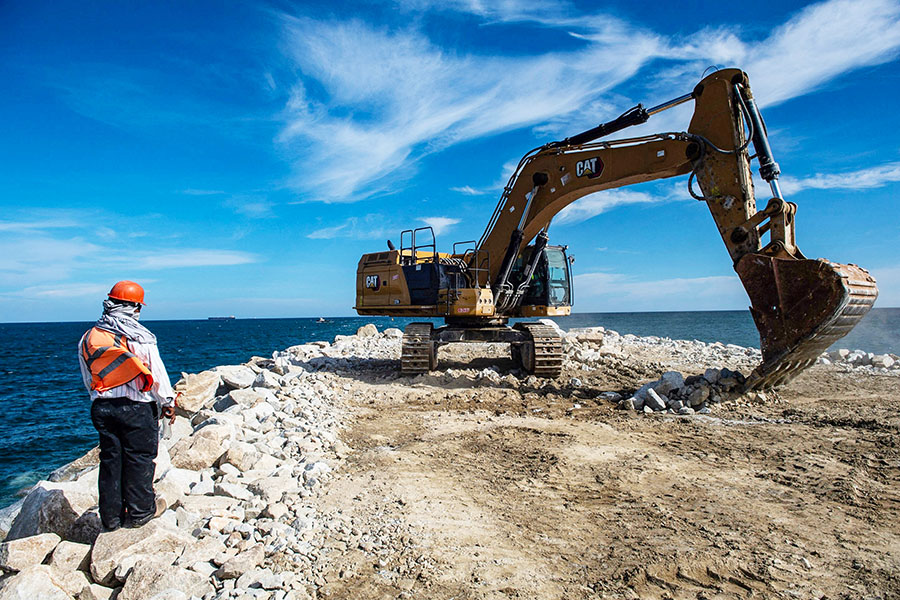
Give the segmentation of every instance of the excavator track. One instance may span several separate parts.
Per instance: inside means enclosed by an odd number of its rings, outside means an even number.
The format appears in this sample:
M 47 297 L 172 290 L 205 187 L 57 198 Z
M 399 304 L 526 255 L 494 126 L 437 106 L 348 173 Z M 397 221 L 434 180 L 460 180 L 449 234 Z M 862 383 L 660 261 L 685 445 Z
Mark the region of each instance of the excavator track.
M 746 390 L 771 388 L 786 384 L 804 370 L 815 363 L 816 359 L 834 343 L 852 330 L 871 308 L 878 295 L 877 284 L 867 271 L 855 265 L 839 264 L 822 259 L 816 260 L 782 261 L 778 259 L 759 260 L 759 255 L 753 255 L 749 260 L 740 262 L 737 269 L 753 302 L 751 312 L 760 331 L 763 363 L 752 372 L 745 385 Z M 756 287 L 756 294 L 750 292 L 754 282 L 762 282 L 768 288 L 764 294 Z
M 429 323 L 414 322 L 410 324 L 405 328 L 402 340 L 401 355 L 401 372 L 405 375 L 414 375 L 426 373 L 436 368 L 436 348 L 432 339 L 433 325 Z
M 522 365 L 525 370 L 539 377 L 556 378 L 561 374 L 563 362 L 563 341 L 555 329 L 541 323 L 517 323 L 514 328 L 529 334 L 530 341 L 522 343 L 519 348 L 518 353 L 521 358 Z

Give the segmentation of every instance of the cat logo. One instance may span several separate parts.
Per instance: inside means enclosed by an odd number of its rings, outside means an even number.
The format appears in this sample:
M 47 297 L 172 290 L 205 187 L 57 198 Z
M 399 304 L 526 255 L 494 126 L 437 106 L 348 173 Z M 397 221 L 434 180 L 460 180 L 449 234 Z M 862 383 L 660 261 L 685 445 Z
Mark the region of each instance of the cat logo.
M 367 275 L 365 283 L 366 288 L 376 291 L 380 288 L 380 279 L 378 275 Z
M 585 176 L 589 178 L 595 178 L 600 176 L 604 167 L 602 160 L 598 157 L 595 157 L 576 162 L 576 176 L 580 177 Z

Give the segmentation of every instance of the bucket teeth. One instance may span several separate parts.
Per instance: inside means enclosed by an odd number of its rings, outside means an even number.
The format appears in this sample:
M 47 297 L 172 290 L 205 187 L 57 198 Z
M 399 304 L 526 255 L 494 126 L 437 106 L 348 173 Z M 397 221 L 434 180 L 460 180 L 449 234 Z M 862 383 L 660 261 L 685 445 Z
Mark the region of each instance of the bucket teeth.
M 750 254 L 743 257 L 735 267 L 751 300 L 751 311 L 760 335 L 763 360 L 747 380 L 746 389 L 772 388 L 785 384 L 814 363 L 818 357 L 834 343 L 848 333 L 871 308 L 878 295 L 876 282 L 865 270 L 855 265 L 833 263 L 823 259 L 813 260 L 776 258 L 759 254 Z

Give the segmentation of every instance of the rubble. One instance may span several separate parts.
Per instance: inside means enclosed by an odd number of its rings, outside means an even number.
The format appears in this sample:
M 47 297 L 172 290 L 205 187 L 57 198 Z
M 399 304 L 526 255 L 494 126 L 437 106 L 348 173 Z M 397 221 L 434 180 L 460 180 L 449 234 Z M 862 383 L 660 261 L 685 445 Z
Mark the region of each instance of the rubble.
M 585 398 L 606 406 L 647 414 L 664 413 L 687 419 L 708 414 L 726 401 L 768 402 L 767 395 L 743 395 L 744 374 L 761 361 L 759 350 L 739 346 L 626 335 L 599 327 L 565 331 L 567 370 L 587 372 L 647 347 L 677 358 L 680 364 L 729 365 L 693 373 L 659 369 L 661 376 L 634 389 L 596 390 L 586 376 L 567 375 L 556 380 L 539 379 L 514 367 L 455 368 L 407 379 L 396 370 L 402 332 L 394 327 L 380 333 L 372 324 L 361 327 L 355 336 L 336 336 L 334 343 L 316 342 L 274 352 L 271 358 L 254 357 L 245 364 L 224 366 L 185 377 L 176 387 L 185 394 L 175 425 L 167 428 L 156 464 L 155 487 L 167 510 L 142 528 L 100 533 L 96 510 L 96 459 L 78 459 L 78 468 L 62 469 L 72 481 L 39 483 L 28 493 L 0 551 L 0 567 L 8 573 L 0 597 L 97 598 L 201 598 L 205 600 L 245 597 L 313 598 L 324 585 L 329 553 L 360 552 L 392 578 L 414 577 L 430 565 L 416 550 L 410 525 L 392 521 L 359 523 L 340 514 L 323 513 L 315 500 L 353 450 L 340 437 L 347 420 L 345 401 L 356 400 L 352 375 L 363 363 L 379 377 L 401 385 L 446 387 L 457 397 L 478 403 L 477 387 L 525 398 L 534 391 L 554 389 L 570 411 L 583 408 Z M 838 350 L 823 354 L 820 363 L 830 368 L 900 375 L 900 357 L 891 354 L 873 355 L 860 351 Z

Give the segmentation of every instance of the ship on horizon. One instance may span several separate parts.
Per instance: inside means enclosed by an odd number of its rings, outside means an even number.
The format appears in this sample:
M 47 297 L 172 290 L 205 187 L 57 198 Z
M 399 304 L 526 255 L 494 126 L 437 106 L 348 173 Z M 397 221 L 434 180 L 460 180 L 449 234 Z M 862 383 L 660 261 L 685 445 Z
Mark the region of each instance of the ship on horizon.
M 215 321 L 234 320 L 235 318 L 234 314 L 229 316 L 211 316 L 207 319 L 211 321 Z

